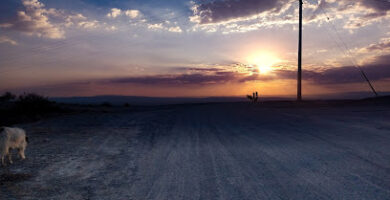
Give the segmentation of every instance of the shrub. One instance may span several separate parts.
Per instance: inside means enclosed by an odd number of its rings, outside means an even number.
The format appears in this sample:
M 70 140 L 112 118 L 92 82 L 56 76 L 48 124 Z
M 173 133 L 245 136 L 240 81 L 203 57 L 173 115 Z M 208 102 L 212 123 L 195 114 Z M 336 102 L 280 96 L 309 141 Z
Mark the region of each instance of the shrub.
M 16 97 L 15 95 L 9 92 L 5 92 L 1 97 L 0 95 L 0 102 L 7 102 L 15 99 Z
M 56 107 L 54 105 L 55 103 L 48 100 L 48 98 L 37 94 L 31 93 L 27 94 L 24 94 L 19 96 L 17 102 L 16 100 L 16 105 L 17 109 L 23 113 L 30 114 L 38 114 L 50 112 L 55 110 Z
M 249 95 L 247 95 L 247 97 L 252 103 L 253 99 L 253 96 Z

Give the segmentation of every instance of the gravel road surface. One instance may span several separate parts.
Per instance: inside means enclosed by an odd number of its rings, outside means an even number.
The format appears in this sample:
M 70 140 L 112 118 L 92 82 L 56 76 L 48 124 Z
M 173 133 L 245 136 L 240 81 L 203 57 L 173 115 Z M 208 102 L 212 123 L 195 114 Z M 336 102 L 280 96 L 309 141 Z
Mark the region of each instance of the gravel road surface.
M 144 200 L 207 199 L 234 200 L 253 199 L 294 199 L 301 200 L 310 199 L 381 200 L 390 199 L 390 106 L 337 106 L 299 107 L 251 105 L 239 103 L 233 104 L 218 104 L 190 105 L 158 107 L 142 111 L 127 111 L 112 113 L 88 113 L 58 117 L 30 124 L 19 125 L 25 128 L 30 138 L 30 143 L 27 148 L 25 161 L 20 161 L 16 158 L 12 166 L 0 170 L 0 199 L 106 199 L 110 200 L 123 199 Z

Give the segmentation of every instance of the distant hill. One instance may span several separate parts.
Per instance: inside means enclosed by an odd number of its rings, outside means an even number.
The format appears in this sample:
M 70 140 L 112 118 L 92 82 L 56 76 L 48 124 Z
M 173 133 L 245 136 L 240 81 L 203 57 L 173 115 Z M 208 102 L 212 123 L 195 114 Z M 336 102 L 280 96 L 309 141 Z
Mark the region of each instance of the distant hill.
M 126 103 L 133 105 L 166 105 L 179 104 L 202 103 L 212 103 L 235 102 L 249 102 L 245 97 L 208 97 L 202 98 L 180 97 L 153 97 L 131 96 L 105 95 L 101 96 L 79 97 L 52 97 L 49 99 L 60 103 L 81 104 L 95 104 L 93 105 L 101 104 L 106 102 L 110 103 L 114 105 L 122 105 Z M 370 92 L 351 92 L 349 93 L 338 93 L 323 95 L 313 95 L 309 96 L 304 94 L 304 100 L 329 100 L 352 99 L 361 99 L 370 98 L 374 95 Z M 261 101 L 268 101 L 291 100 L 295 100 L 295 97 L 261 97 Z M 381 92 L 379 96 L 385 96 L 390 94 L 389 92 Z
M 200 103 L 239 102 L 244 102 L 249 101 L 244 97 L 217 97 L 197 98 L 175 97 L 150 97 L 128 96 L 112 96 L 108 95 L 106 96 L 102 96 L 80 97 L 54 97 L 49 99 L 60 103 L 83 104 L 101 104 L 105 102 L 108 102 L 114 105 L 122 105 L 126 103 L 133 105 L 164 105 L 179 104 Z M 263 100 L 288 100 L 285 98 L 263 98 Z

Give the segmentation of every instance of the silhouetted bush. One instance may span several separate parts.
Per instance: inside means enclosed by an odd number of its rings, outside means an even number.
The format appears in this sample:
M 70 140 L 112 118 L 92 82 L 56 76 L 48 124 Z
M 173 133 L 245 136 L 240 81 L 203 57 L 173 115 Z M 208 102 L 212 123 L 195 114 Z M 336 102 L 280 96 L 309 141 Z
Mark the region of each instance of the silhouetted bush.
M 247 95 L 247 97 L 252 103 L 253 99 L 253 96 L 249 95 Z
M 130 107 L 130 104 L 129 103 L 125 103 L 124 106 L 125 107 Z
M 15 101 L 3 102 L 0 106 L 0 126 L 9 126 L 18 123 L 29 122 L 39 120 L 52 114 L 56 114 L 68 112 L 65 110 L 58 104 L 49 100 L 48 98 L 34 93 L 30 93 L 21 95 L 17 98 L 12 95 L 6 94 L 8 95 L 2 95 L 8 97 L 3 99 L 16 99 Z
M 31 93 L 27 94 L 24 94 L 19 96 L 16 102 L 16 107 L 19 111 L 19 112 L 27 114 L 42 114 L 50 112 L 57 111 L 58 109 L 54 102 L 49 101 L 48 98 L 37 94 Z
M 16 97 L 16 95 L 15 95 L 10 92 L 5 92 L 4 94 L 0 96 L 0 102 L 7 102 L 15 99 Z

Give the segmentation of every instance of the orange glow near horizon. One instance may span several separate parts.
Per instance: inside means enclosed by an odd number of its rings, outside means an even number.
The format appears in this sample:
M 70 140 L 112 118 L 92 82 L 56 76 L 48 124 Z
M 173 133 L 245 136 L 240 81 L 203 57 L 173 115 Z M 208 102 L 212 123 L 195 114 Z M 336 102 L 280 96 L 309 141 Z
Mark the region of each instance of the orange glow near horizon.
M 276 64 L 281 61 L 275 54 L 263 51 L 261 52 L 257 52 L 252 54 L 246 59 L 249 64 L 254 65 L 258 67 L 260 73 L 265 74 L 266 74 L 272 71 L 272 67 Z

